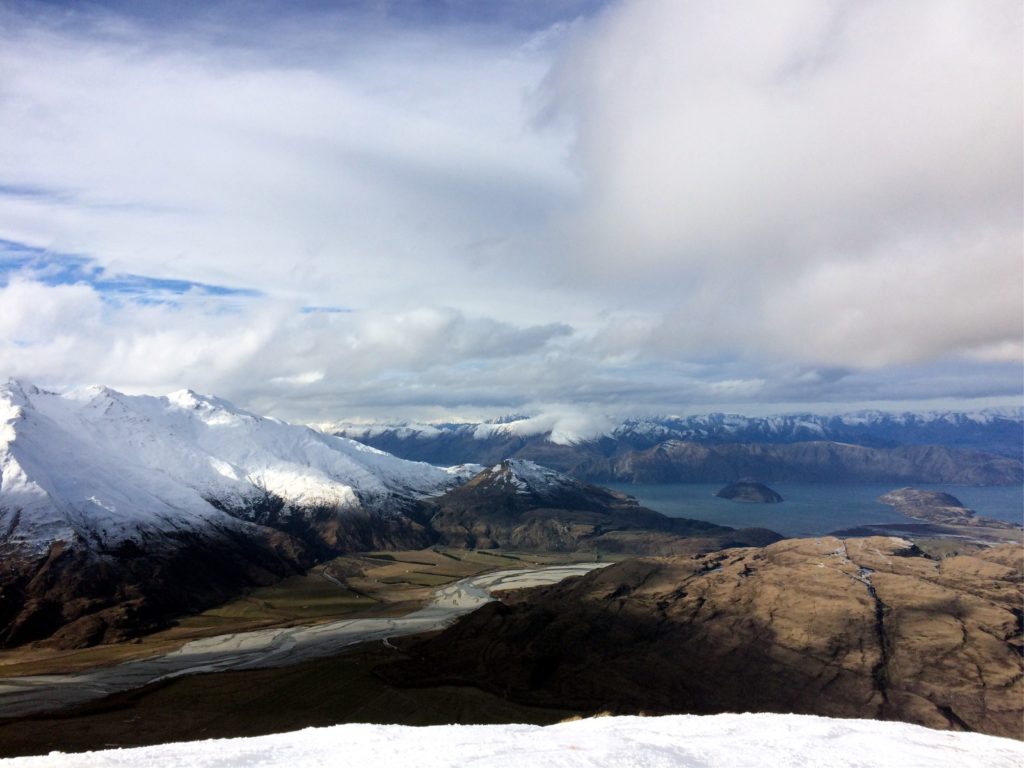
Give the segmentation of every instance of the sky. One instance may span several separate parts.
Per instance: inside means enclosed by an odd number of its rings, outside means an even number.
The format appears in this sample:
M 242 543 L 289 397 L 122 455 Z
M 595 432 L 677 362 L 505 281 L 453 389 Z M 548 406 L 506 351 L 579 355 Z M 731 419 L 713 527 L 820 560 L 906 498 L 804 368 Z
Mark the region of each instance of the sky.
M 867 407 L 963 409 L 1021 403 L 1024 374 L 1023 10 L 1016 0 L 705 2 L 685 0 L 370 0 L 343 2 L 39 2 L 0 0 L 0 374 L 56 389 L 102 383 L 126 392 L 161 394 L 187 386 L 290 421 L 483 419 L 509 413 L 560 414 L 584 423 L 652 413 L 839 411 Z

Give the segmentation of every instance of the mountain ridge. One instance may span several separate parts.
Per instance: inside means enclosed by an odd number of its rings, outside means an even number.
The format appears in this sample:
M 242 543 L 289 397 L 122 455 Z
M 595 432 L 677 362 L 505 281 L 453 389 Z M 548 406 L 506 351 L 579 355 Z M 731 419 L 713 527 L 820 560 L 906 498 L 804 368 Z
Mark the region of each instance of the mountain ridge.
M 337 433 L 405 458 L 443 464 L 470 462 L 489 465 L 508 457 L 530 460 L 590 482 L 663 483 L 691 482 L 728 483 L 750 475 L 766 482 L 779 481 L 857 483 L 939 483 L 973 485 L 1012 485 L 1024 482 L 1024 462 L 1018 457 L 965 447 L 964 442 L 979 442 L 980 438 L 946 438 L 948 444 L 912 442 L 881 446 L 849 442 L 855 436 L 842 435 L 843 440 L 831 439 L 823 428 L 812 435 L 790 432 L 784 440 L 763 436 L 754 442 L 738 442 L 750 433 L 709 434 L 694 440 L 692 431 L 640 433 L 631 428 L 597 438 L 573 443 L 553 440 L 551 431 L 525 435 L 509 429 L 507 424 L 489 425 L 435 425 L 424 430 L 410 426 L 342 429 Z M 1024 423 L 1000 417 L 987 441 L 1004 446 L 1024 433 Z M 868 443 L 899 442 L 875 435 Z M 972 422 L 970 429 L 989 429 L 983 424 Z M 954 424 L 949 430 L 961 430 Z
M 819 441 L 847 442 L 874 447 L 890 447 L 909 444 L 934 444 L 971 448 L 1020 458 L 1024 452 L 1024 407 L 994 407 L 967 411 L 892 412 L 877 410 L 862 410 L 836 415 L 823 415 L 806 412 L 757 417 L 721 412 L 685 416 L 657 415 L 627 418 L 610 427 L 572 430 L 552 425 L 552 418 L 516 415 L 480 422 L 408 422 L 387 423 L 327 422 L 316 425 L 320 430 L 372 442 L 387 434 L 396 439 L 472 438 L 477 440 L 543 437 L 558 445 L 598 443 L 605 439 L 618 441 L 634 449 L 642 449 L 670 439 L 702 443 L 768 442 L 773 443 Z

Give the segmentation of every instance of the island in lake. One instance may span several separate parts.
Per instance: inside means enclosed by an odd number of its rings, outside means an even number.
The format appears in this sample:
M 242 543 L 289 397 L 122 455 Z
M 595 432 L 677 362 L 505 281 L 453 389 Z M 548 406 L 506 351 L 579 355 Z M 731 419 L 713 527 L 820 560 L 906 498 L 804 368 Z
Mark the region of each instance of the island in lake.
M 750 481 L 739 481 L 728 484 L 714 494 L 715 496 L 732 501 L 750 503 L 778 503 L 784 500 L 780 494 L 762 483 Z
M 878 500 L 882 503 L 889 505 L 905 516 L 931 523 L 947 525 L 1011 529 L 1019 527 L 1009 522 L 997 520 L 977 515 L 974 510 L 965 507 L 959 499 L 952 495 L 942 492 L 904 487 L 882 495 Z

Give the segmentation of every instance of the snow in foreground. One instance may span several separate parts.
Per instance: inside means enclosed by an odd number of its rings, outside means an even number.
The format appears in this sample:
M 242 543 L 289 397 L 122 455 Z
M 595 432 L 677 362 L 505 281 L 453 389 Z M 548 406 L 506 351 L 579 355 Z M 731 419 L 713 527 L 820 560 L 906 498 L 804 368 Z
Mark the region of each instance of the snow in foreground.
M 351 724 L 254 738 L 215 740 L 71 755 L 56 753 L 45 756 L 0 760 L 0 768 L 124 766 L 155 768 L 174 766 L 231 768 L 245 766 L 301 768 L 308 766 L 373 766 L 377 768 L 420 766 L 427 768 L 484 766 L 488 768 L 606 766 L 657 768 L 661 766 L 771 766 L 775 768 L 794 766 L 929 766 L 1017 768 L 1024 764 L 1024 744 L 1012 740 L 974 734 L 937 731 L 903 723 L 835 719 L 796 715 L 730 714 L 713 716 L 615 717 L 590 719 L 543 727 L 522 725 L 409 727 Z

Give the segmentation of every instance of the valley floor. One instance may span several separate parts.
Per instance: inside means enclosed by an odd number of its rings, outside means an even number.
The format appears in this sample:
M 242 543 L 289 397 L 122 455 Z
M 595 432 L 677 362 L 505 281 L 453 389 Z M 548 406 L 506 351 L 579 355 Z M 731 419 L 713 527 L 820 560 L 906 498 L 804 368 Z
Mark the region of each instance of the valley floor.
M 402 616 L 426 605 L 436 588 L 470 576 L 500 569 L 564 564 L 594 559 L 589 553 L 557 553 L 553 554 L 481 551 L 437 547 L 421 550 L 374 552 L 340 557 L 311 569 L 307 574 L 291 577 L 272 586 L 253 589 L 247 594 L 219 606 L 179 620 L 168 629 L 125 642 L 71 650 L 59 649 L 41 643 L 0 651 L 0 679 L 32 675 L 69 674 L 170 653 L 195 640 L 226 634 L 268 629 L 318 625 L 337 620 Z M 609 562 L 618 558 L 605 556 Z
M 108 660 L 123 660 L 136 653 L 161 651 L 172 640 L 152 637 L 141 643 L 51 654 L 36 648 L 37 658 L 14 663 L 17 653 L 8 654 L 7 669 L 30 674 L 0 676 L 0 752 L 0 756 L 49 752 L 53 750 L 156 743 L 173 740 L 278 732 L 283 729 L 350 721 L 404 722 L 553 722 L 566 714 L 515 705 L 468 687 L 402 693 L 371 676 L 371 667 L 395 658 L 399 651 L 391 641 L 404 634 L 433 630 L 488 600 L 486 591 L 527 587 L 583 572 L 592 566 L 557 563 L 577 556 L 426 550 L 339 558 L 323 568 L 184 621 L 171 633 L 180 645 L 189 633 L 194 637 L 182 648 L 112 666 Z M 367 639 L 378 641 L 357 653 L 322 659 L 344 647 Z M 36 670 L 62 666 L 72 673 L 40 675 Z M 352 596 L 372 605 L 356 614 Z M 337 610 L 350 611 L 345 619 L 328 621 Z M 268 628 L 266 623 L 286 622 L 290 625 L 304 619 L 300 625 Z M 229 628 L 246 631 L 209 635 Z

